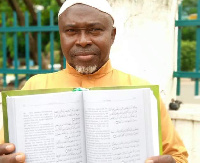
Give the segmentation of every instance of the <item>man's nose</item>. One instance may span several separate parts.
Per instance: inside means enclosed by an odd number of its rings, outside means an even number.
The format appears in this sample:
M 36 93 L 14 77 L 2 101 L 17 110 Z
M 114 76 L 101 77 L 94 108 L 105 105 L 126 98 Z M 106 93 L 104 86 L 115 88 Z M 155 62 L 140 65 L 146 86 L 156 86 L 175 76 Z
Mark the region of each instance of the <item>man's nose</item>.
M 78 36 L 77 40 L 76 45 L 81 45 L 79 46 L 86 47 L 87 45 L 91 45 L 92 43 L 89 33 L 88 34 L 86 30 L 81 30 Z

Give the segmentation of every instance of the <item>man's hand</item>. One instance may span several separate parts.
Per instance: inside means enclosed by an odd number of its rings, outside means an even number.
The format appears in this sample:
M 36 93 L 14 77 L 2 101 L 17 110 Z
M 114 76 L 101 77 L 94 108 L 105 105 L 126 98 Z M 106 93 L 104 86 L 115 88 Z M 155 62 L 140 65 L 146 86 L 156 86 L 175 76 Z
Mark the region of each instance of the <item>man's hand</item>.
M 148 158 L 145 162 L 146 163 L 176 163 L 176 162 L 171 155 L 164 155 L 160 156 L 156 156 Z
M 11 154 L 13 151 L 14 153 L 15 147 L 13 144 L 9 143 L 4 143 L 6 144 L 0 144 L 0 163 L 25 163 L 25 155 L 22 153 L 15 153 Z

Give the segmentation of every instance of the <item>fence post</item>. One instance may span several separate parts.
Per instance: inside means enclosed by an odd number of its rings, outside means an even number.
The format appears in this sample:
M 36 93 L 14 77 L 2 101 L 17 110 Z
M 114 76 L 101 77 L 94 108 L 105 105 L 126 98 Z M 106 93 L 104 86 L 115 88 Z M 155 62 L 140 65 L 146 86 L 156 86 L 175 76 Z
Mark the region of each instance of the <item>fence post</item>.
M 181 47 L 182 33 L 182 27 L 178 27 L 178 49 L 177 64 L 177 71 L 180 72 L 181 70 Z M 181 81 L 180 77 L 177 77 L 177 95 L 180 95 L 181 88 L 180 83 L 180 79 Z M 181 20 L 182 18 L 182 4 L 179 5 L 178 20 Z
M 196 40 L 196 67 L 195 65 L 196 69 L 196 72 L 200 72 L 199 69 L 200 71 L 200 28 L 198 25 L 197 27 L 197 32 L 196 37 L 197 35 Z M 199 78 L 195 79 L 195 94 L 196 96 L 199 95 L 199 79 L 197 79 Z M 200 0 L 198 0 L 198 7 L 197 16 L 197 20 L 200 20 Z
M 14 40 L 14 69 L 17 70 L 19 65 L 18 58 L 18 43 L 17 32 L 14 32 L 13 38 Z M 13 20 L 14 18 L 13 23 L 13 27 L 17 27 L 18 26 L 17 23 L 17 15 L 15 11 L 13 14 Z M 19 84 L 18 78 L 18 74 L 16 72 L 15 75 L 15 83 L 14 81 L 15 88 L 17 88 Z
M 2 39 L 3 51 L 3 69 L 6 69 L 7 65 L 7 56 L 6 41 L 6 34 L 4 31 Z M 7 81 L 6 83 L 7 79 L 7 74 L 3 73 L 3 88 L 6 88 L 7 84 Z M 5 13 L 2 13 L 2 27 L 6 27 L 6 17 Z
M 42 43 L 41 32 L 38 32 L 37 37 L 37 41 L 38 55 L 38 62 L 39 70 L 43 69 L 42 68 L 42 54 L 41 53 L 42 49 L 41 45 Z M 40 27 L 41 27 L 41 12 L 38 12 L 37 15 L 37 26 Z
M 50 56 L 51 70 L 54 70 L 54 32 L 52 32 L 54 31 L 50 32 Z M 50 11 L 50 26 L 54 26 L 54 15 L 53 11 Z
M 42 73 L 49 73 L 57 71 L 53 68 L 54 62 L 54 45 L 55 33 L 53 32 L 58 32 L 58 25 L 54 25 L 53 12 L 50 12 L 50 25 L 46 26 L 41 24 L 41 12 L 37 13 L 37 25 L 35 26 L 30 26 L 29 23 L 29 16 L 28 12 L 25 12 L 25 26 L 18 26 L 17 19 L 17 15 L 15 11 L 13 14 L 13 25 L 11 26 L 6 26 L 6 15 L 5 13 L 1 13 L 2 20 L 2 24 L 0 27 L 0 34 L 2 37 L 2 44 L 3 48 L 1 49 L 3 53 L 3 65 L 0 69 L 0 73 L 4 74 L 3 75 L 3 88 L 6 88 L 8 84 L 6 78 L 8 78 L 8 74 L 14 74 L 15 78 L 14 85 L 16 89 L 19 85 L 19 74 L 25 74 L 27 80 L 30 76 L 30 75 Z M 50 43 L 51 63 L 52 67 L 49 69 L 42 69 L 42 58 L 43 60 L 42 53 L 42 32 L 44 32 L 50 34 Z M 37 51 L 37 55 L 39 68 L 37 69 L 31 69 L 30 66 L 30 34 L 32 32 L 36 33 L 37 39 L 38 40 L 37 45 L 37 49 L 34 49 Z M 18 56 L 19 51 L 18 46 L 19 42 L 18 33 L 21 33 L 20 32 L 24 34 L 25 44 L 24 49 L 25 47 L 25 53 L 24 57 L 26 62 L 26 68 L 24 69 L 20 67 L 19 66 L 19 61 L 18 63 L 19 55 Z M 8 53 L 7 46 L 8 48 L 7 41 L 8 37 L 7 35 L 12 38 L 13 46 L 14 59 L 13 60 L 14 68 L 7 67 L 7 62 L 8 58 L 7 53 Z
M 26 64 L 26 69 L 29 70 L 30 68 L 29 62 L 30 60 L 30 51 L 29 50 L 30 48 L 29 43 L 30 45 L 29 38 L 29 32 L 25 32 L 25 50 Z M 28 29 L 29 25 L 29 16 L 28 12 L 25 12 L 25 27 L 27 27 Z M 30 78 L 30 74 L 27 74 L 26 76 L 26 80 L 28 80 Z

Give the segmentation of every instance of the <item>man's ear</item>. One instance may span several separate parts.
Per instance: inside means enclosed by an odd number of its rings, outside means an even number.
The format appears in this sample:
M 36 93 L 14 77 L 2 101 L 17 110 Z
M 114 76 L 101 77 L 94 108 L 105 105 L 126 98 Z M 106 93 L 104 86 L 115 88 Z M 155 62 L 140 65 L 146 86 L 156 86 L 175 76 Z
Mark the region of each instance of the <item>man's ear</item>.
M 116 28 L 114 27 L 113 26 L 111 36 L 112 44 L 113 44 L 115 39 L 116 33 Z

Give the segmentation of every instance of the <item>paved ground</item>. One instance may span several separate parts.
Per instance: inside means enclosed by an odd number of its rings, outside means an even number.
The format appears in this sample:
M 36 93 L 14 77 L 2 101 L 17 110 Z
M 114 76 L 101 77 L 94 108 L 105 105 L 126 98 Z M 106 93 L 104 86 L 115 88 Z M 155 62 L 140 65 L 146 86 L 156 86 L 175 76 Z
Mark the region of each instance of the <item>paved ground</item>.
M 198 96 L 193 95 L 195 94 L 195 82 L 193 81 L 190 80 L 192 79 L 181 79 L 181 95 L 176 97 L 178 98 L 177 99 L 183 102 L 183 104 L 200 104 L 200 95 Z M 199 92 L 200 94 L 200 89 Z

